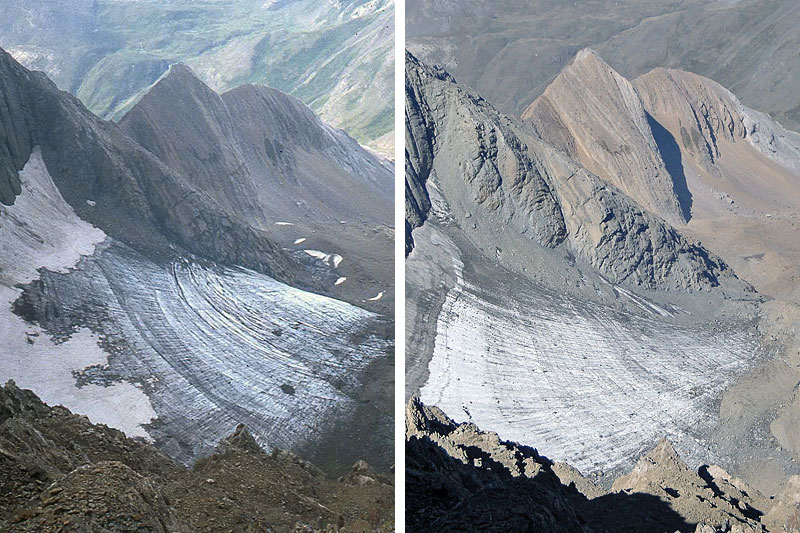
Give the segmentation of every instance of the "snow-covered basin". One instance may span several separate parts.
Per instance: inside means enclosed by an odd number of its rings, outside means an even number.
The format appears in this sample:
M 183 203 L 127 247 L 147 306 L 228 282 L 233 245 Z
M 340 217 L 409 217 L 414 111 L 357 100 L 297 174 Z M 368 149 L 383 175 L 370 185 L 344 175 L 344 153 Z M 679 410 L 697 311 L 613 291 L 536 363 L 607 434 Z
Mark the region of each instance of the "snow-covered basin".
M 22 292 L 16 285 L 28 283 L 38 278 L 38 268 L 65 273 L 77 264 L 81 256 L 92 254 L 96 245 L 107 238 L 103 232 L 78 218 L 71 207 L 66 203 L 53 182 L 42 159 L 40 149 L 36 146 L 20 175 L 22 191 L 12 206 L 0 206 L 0 383 L 12 379 L 21 387 L 33 390 L 46 402 L 52 405 L 63 405 L 74 411 L 88 416 L 92 422 L 106 424 L 120 429 L 130 436 L 148 437 L 142 426 L 157 416 L 144 392 L 132 384 L 123 382 L 105 386 L 88 384 L 79 388 L 73 373 L 92 366 L 107 364 L 107 355 L 98 345 L 98 338 L 87 329 L 79 329 L 67 342 L 55 343 L 40 327 L 27 323 L 12 312 L 12 304 Z
M 556 294 L 533 290 L 484 291 L 461 278 L 447 296 L 438 319 L 434 351 L 429 365 L 430 377 L 419 393 L 424 402 L 438 406 L 457 421 L 472 421 L 483 429 L 497 432 L 501 438 L 538 447 L 550 459 L 568 462 L 585 473 L 628 465 L 664 435 L 672 439 L 680 452 L 691 462 L 694 457 L 708 456 L 704 436 L 713 428 L 717 411 L 716 403 L 728 383 L 746 366 L 754 350 L 741 333 L 716 334 L 671 324 L 656 318 L 628 315 L 604 307 L 571 300 Z

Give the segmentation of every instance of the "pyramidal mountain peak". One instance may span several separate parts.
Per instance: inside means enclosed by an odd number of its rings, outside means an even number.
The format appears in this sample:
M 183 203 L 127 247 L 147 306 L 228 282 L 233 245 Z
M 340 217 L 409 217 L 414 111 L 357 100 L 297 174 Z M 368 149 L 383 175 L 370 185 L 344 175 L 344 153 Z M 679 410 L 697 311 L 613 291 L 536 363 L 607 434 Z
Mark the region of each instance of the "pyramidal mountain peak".
M 650 121 L 635 87 L 606 63 L 597 53 L 590 49 L 582 49 L 571 63 L 565 67 L 538 98 L 523 112 L 522 117 L 545 141 L 564 151 L 591 171 L 620 189 L 646 209 L 675 225 L 681 225 L 688 219 L 676 194 L 673 178 L 659 156 L 659 148 L 652 134 Z
M 267 87 L 246 85 L 219 94 L 205 84 L 186 65 L 174 65 L 119 122 L 120 127 L 131 137 L 175 171 L 191 177 L 195 186 L 230 210 L 245 215 L 262 229 L 269 229 L 276 220 L 299 217 L 315 221 L 363 218 L 390 225 L 391 172 L 386 163 L 362 147 L 344 132 L 328 126 L 297 98 Z M 294 199 L 299 196 L 305 198 L 300 206 Z M 353 202 L 353 197 L 364 201 Z

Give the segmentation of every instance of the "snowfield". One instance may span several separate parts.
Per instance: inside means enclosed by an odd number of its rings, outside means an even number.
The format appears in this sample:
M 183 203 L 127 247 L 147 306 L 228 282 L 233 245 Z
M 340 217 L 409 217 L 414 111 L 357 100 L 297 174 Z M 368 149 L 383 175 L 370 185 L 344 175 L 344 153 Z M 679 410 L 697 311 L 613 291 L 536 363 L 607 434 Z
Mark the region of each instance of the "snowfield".
M 108 356 L 98 344 L 99 338 L 86 328 L 79 328 L 67 342 L 56 342 L 39 326 L 27 323 L 20 317 L 12 313 L 12 305 L 22 292 L 17 286 L 39 278 L 38 268 L 65 273 L 75 266 L 83 255 L 91 255 L 97 245 L 107 238 L 102 231 L 79 219 L 60 194 L 44 164 L 39 147 L 35 147 L 20 175 L 22 191 L 13 205 L 0 207 L 0 383 L 12 379 L 21 387 L 31 389 L 50 405 L 64 405 L 75 412 L 87 415 L 92 422 L 106 424 L 122 430 L 129 436 L 149 437 L 143 426 L 157 416 L 147 396 L 131 383 L 115 383 L 108 386 L 88 385 L 78 388 L 74 373 L 92 367 L 107 365 Z

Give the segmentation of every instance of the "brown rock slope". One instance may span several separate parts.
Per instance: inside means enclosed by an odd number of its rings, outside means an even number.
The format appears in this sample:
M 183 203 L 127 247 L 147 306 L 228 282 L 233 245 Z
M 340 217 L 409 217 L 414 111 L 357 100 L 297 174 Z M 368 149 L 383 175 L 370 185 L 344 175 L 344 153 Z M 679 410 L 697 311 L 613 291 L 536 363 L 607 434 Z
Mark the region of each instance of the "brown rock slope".
M 592 50 L 584 49 L 578 53 L 572 63 L 559 74 L 541 95 L 522 113 L 522 117 L 545 141 L 562 150 L 589 170 L 614 185 L 645 208 L 673 224 L 680 224 L 688 218 L 680 205 L 673 180 L 663 162 L 651 130 L 647 115 L 637 92 L 631 83 L 616 72 Z
M 666 440 L 662 440 L 652 451 L 641 458 L 631 473 L 616 480 L 609 491 L 566 465 L 553 463 L 532 448 L 499 439 L 496 434 L 482 432 L 472 424 L 456 424 L 437 408 L 423 405 L 417 398 L 412 398 L 406 408 L 406 492 L 407 523 L 410 531 L 457 530 L 462 531 L 544 531 L 627 532 L 731 532 L 796 531 L 796 477 L 780 498 L 771 501 L 716 466 L 702 466 L 697 473 L 689 469 Z
M 648 112 L 661 127 L 660 144 L 673 146 L 673 150 L 662 150 L 665 161 L 685 183 L 690 198 L 692 218 L 687 231 L 701 239 L 724 258 L 761 292 L 796 303 L 800 302 L 800 228 L 800 134 L 786 130 L 767 116 L 747 108 L 729 91 L 714 81 L 691 73 L 668 69 L 655 69 L 633 81 Z
M 147 443 L 126 438 L 120 431 L 94 424 L 62 407 L 48 407 L 29 391 L 20 390 L 11 381 L 0 389 L 0 530 L 12 532 L 103 531 L 200 532 L 236 531 L 243 532 L 290 531 L 389 531 L 393 522 L 393 491 L 391 480 L 373 472 L 364 462 L 357 462 L 350 474 L 338 480 L 327 479 L 317 468 L 288 452 L 264 453 L 241 425 L 210 457 L 200 460 L 191 471 L 176 464 Z
M 800 301 L 800 227 L 797 219 L 800 208 L 800 134 L 786 130 L 768 116 L 745 107 L 730 91 L 708 78 L 680 70 L 657 68 L 630 82 L 618 74 L 591 50 L 582 50 L 523 114 L 523 118 L 545 139 L 667 221 L 678 224 L 686 234 L 703 241 L 762 293 L 796 302 Z M 680 208 L 680 217 L 676 217 L 675 205 Z

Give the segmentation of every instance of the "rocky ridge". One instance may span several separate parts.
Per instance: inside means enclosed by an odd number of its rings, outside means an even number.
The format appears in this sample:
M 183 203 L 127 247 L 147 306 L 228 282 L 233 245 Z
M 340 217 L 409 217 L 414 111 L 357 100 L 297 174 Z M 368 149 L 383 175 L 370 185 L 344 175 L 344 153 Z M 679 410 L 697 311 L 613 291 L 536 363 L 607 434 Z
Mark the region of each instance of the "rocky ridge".
M 796 502 L 798 481 L 794 477 L 780 497 L 770 500 L 717 466 L 703 466 L 696 473 L 686 466 L 665 438 L 653 450 L 640 458 L 632 472 L 615 480 L 610 490 L 596 479 L 585 478 L 568 465 L 552 462 L 533 448 L 499 439 L 496 434 L 483 432 L 472 424 L 456 424 L 436 407 L 423 405 L 418 398 L 411 398 L 406 409 L 406 459 L 408 523 L 412 531 L 430 531 L 442 527 L 468 531 L 540 531 L 612 531 L 639 532 L 668 531 L 727 532 L 798 531 Z
M 388 531 L 394 518 L 391 480 L 372 471 L 364 462 L 357 462 L 351 473 L 335 481 L 325 477 L 318 468 L 286 451 L 263 452 L 242 425 L 218 446 L 217 452 L 197 463 L 191 471 L 179 466 L 147 443 L 127 438 L 120 432 L 102 425 L 95 425 L 59 406 L 50 408 L 29 391 L 21 390 L 10 381 L 0 391 L 0 529 L 11 532 L 122 531 L 142 530 L 155 532 L 210 531 Z
M 733 144 L 740 140 L 755 149 L 758 153 L 791 171 L 800 172 L 800 135 L 787 130 L 766 115 L 745 107 L 734 94 L 715 81 L 693 73 L 672 69 L 656 68 L 631 81 L 639 94 L 648 113 L 666 127 L 680 143 L 683 151 L 705 170 L 719 174 L 714 165 L 721 156 L 722 144 Z
M 2 160 L 3 177 L 0 181 L 0 197 L 6 205 L 12 204 L 19 191 L 18 173 L 35 145 L 41 146 L 43 158 L 64 198 L 82 218 L 103 229 L 110 236 L 158 254 L 169 254 L 169 240 L 196 254 L 226 263 L 239 264 L 288 282 L 298 282 L 302 271 L 296 261 L 258 229 L 222 208 L 215 200 L 192 185 L 189 179 L 171 170 L 128 136 L 115 124 L 96 118 L 74 97 L 61 91 L 42 73 L 29 72 L 4 51 L 0 50 L 0 71 L 5 97 L 1 118 L 4 130 Z
M 615 71 L 592 50 L 586 49 L 579 52 L 571 64 L 565 67 L 541 95 L 522 113 L 521 118 L 533 127 L 537 134 L 548 143 L 562 150 L 589 170 L 606 180 L 644 207 L 674 225 L 680 225 L 688 218 L 683 211 L 674 188 L 674 182 L 661 157 L 642 102 L 634 86 Z
M 358 220 L 391 225 L 392 181 L 393 165 L 364 149 L 344 132 L 326 125 L 304 104 L 296 98 L 270 88 L 246 84 L 219 95 L 200 80 L 188 66 L 178 64 L 173 66 L 119 122 L 121 129 L 175 172 L 191 177 L 196 189 L 214 199 L 228 211 L 237 213 L 260 229 L 270 230 L 276 220 L 306 219 L 320 221 Z
M 564 153 L 542 141 L 531 128 L 498 113 L 486 101 L 461 87 L 440 68 L 426 66 L 408 52 L 406 58 L 407 81 L 406 92 L 407 107 L 406 136 L 409 155 L 406 172 L 406 189 L 413 193 L 406 199 L 407 231 L 424 222 L 432 184 L 440 191 L 450 215 L 485 254 L 506 264 L 562 247 L 615 283 L 629 283 L 650 288 L 696 291 L 710 289 L 723 283 L 733 287 L 745 287 L 724 262 L 630 199 L 621 191 L 570 160 Z M 413 246 L 413 233 L 405 238 L 409 249 Z

